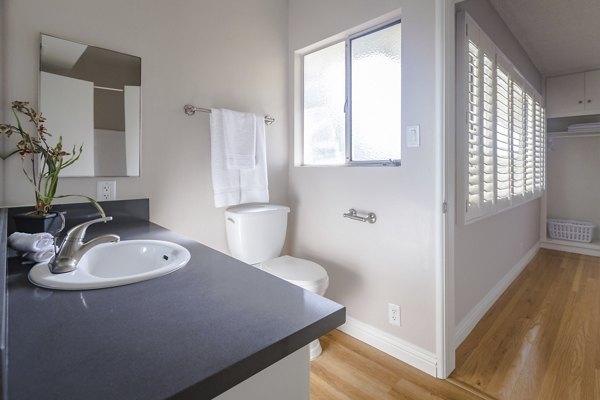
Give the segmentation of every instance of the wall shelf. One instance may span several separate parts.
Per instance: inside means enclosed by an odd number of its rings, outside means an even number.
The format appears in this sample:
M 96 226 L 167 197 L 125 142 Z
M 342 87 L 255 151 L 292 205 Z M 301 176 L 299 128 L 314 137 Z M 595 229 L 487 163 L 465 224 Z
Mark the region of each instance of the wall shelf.
M 599 137 L 600 135 L 600 131 L 578 132 L 561 131 L 559 132 L 548 132 L 548 137 L 554 139 L 571 138 L 594 137 Z

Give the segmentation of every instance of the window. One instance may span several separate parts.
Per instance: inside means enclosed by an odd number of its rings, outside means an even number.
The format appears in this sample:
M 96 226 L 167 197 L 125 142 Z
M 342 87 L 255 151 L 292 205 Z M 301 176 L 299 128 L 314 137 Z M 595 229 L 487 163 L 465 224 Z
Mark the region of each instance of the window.
M 303 165 L 358 165 L 362 164 L 399 165 L 401 152 L 401 30 L 400 20 L 349 37 L 345 40 L 305 55 L 303 60 Z
M 482 31 L 467 16 L 466 29 L 465 52 L 462 61 L 465 84 L 463 107 L 465 112 L 464 143 L 464 159 L 465 171 L 464 185 L 465 223 L 477 219 L 539 196 L 544 189 L 545 144 L 544 110 L 541 97 L 525 80 Z

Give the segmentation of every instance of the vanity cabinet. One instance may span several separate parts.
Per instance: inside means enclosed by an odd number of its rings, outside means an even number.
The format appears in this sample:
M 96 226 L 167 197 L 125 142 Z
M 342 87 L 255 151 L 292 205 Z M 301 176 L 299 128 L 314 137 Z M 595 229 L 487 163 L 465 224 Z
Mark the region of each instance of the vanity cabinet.
M 13 254 L 7 259 L 7 233 L 13 233 L 12 216 L 27 211 L 27 207 L 0 208 L 0 313 L 6 317 L 0 331 L 1 400 L 59 399 L 112 400 L 214 399 L 219 400 L 308 400 L 310 395 L 309 374 L 309 343 L 345 323 L 345 307 L 287 282 L 149 221 L 149 199 L 102 202 L 105 212 L 115 217 L 110 224 L 93 224 L 88 231 L 94 237 L 112 233 L 119 235 L 123 241 L 142 240 L 162 240 L 179 244 L 189 251 L 191 258 L 185 267 L 162 277 L 109 289 L 56 291 L 33 287 L 28 278 L 29 267 Z M 67 211 L 67 230 L 97 211 L 88 204 L 57 204 L 55 211 Z
M 600 70 L 595 70 L 584 72 L 553 77 L 547 79 L 546 86 L 547 112 L 547 116 L 551 118 L 584 115 L 600 114 Z

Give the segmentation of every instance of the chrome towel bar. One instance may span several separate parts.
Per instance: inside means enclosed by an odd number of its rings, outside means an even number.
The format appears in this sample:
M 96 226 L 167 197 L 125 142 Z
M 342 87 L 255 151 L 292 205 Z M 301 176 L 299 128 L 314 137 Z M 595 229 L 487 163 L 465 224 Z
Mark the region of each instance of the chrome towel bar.
M 211 109 L 204 108 L 198 107 L 188 104 L 184 106 L 184 111 L 188 116 L 192 116 L 197 112 L 211 113 Z M 265 123 L 266 125 L 270 125 L 274 123 L 275 122 L 275 118 L 271 116 L 267 115 L 264 117 Z
M 359 216 L 356 210 L 352 208 L 348 210 L 348 212 L 343 214 L 343 217 L 358 221 L 364 222 L 368 222 L 372 224 L 376 222 L 377 218 L 375 213 L 371 212 L 366 215 L 368 216 Z

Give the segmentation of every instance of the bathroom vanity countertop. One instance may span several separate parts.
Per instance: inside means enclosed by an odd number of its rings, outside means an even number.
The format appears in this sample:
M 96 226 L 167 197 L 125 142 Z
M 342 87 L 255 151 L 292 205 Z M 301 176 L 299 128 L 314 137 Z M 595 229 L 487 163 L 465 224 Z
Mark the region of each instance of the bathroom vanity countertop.
M 89 238 L 105 233 L 116 233 L 123 239 L 151 239 L 172 241 L 186 247 L 192 255 L 190 262 L 182 269 L 157 279 L 120 287 L 83 291 L 57 291 L 36 287 L 27 280 L 28 269 L 18 257 L 8 258 L 8 399 L 87 399 L 207 399 L 218 395 L 306 345 L 311 341 L 344 323 L 346 314 L 343 306 L 297 287 L 212 249 L 147 221 L 131 219 L 95 225 L 89 229 Z

